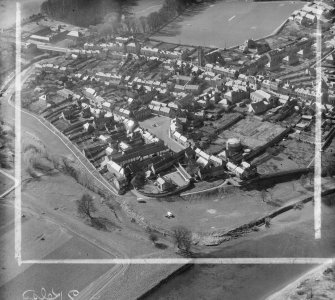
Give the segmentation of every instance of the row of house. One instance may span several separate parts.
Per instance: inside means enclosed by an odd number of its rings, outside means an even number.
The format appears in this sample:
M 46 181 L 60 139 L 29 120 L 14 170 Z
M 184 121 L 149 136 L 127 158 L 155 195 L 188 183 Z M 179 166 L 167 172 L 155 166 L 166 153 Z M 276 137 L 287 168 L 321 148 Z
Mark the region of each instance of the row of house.
M 316 23 L 317 19 L 317 15 L 313 14 L 314 13 L 309 13 L 303 10 L 301 10 L 299 11 L 293 12 L 289 19 L 290 20 L 294 21 L 299 24 L 305 26 L 311 25 Z
M 141 55 L 149 57 L 154 57 L 168 59 L 182 59 L 182 52 L 173 50 L 173 51 L 166 50 L 162 50 L 154 47 L 146 46 L 141 46 L 138 42 L 130 41 L 130 39 L 125 40 L 121 37 L 117 37 L 115 42 L 103 43 L 99 44 L 87 43 L 84 44 L 84 49 L 91 50 L 102 49 L 116 51 Z
M 195 149 L 195 154 L 197 158 L 196 163 L 200 166 L 204 168 L 209 167 L 216 167 L 223 166 L 224 163 L 222 159 L 216 156 L 205 153 L 205 152 L 198 148 Z M 177 120 L 178 119 L 172 119 L 170 125 L 170 133 L 172 138 L 180 144 L 184 146 L 185 148 L 189 147 L 191 143 L 188 141 L 187 137 L 183 136 L 180 132 L 181 132 L 181 128 Z
M 221 74 L 226 77 L 235 78 L 237 78 L 239 74 L 237 70 L 230 68 L 228 68 L 216 65 L 210 64 L 206 64 L 205 66 L 205 70 L 209 72 L 212 72 L 216 74 Z
M 115 74 L 100 72 L 98 72 L 95 74 L 96 78 L 99 78 L 110 84 L 119 85 L 121 83 L 122 77 L 123 76 Z
M 149 106 L 148 106 L 151 111 L 152 114 L 164 116 L 172 118 L 175 116 L 175 110 L 169 107 L 165 106 L 149 104 Z
M 57 71 L 65 73 L 66 72 L 72 70 L 67 67 L 63 66 L 60 66 L 56 64 L 48 63 L 44 63 L 42 64 L 36 63 L 35 66 L 38 70 L 39 69 L 47 71 Z
M 243 162 L 239 165 L 237 165 L 231 162 L 227 162 L 227 166 L 226 164 L 227 169 L 241 179 L 247 179 L 251 177 L 256 174 L 256 169 L 251 167 L 252 166 L 248 163 L 244 161 L 241 161 Z
M 123 153 L 119 152 L 111 154 L 110 159 L 114 162 L 123 167 L 129 163 L 134 162 L 139 160 L 143 160 L 150 157 L 159 155 L 163 155 L 163 154 L 168 152 L 169 150 L 164 144 L 164 143 L 160 141 L 155 143 L 145 144 L 140 147 L 135 147 L 123 152 Z
M 167 87 L 168 87 L 167 83 L 158 81 L 141 79 L 141 78 L 136 77 L 132 80 L 127 82 L 127 80 L 125 80 L 127 83 L 128 87 L 133 87 L 131 86 L 135 85 L 138 90 L 142 85 L 146 91 L 149 92 L 153 90 L 157 90 L 160 94 L 165 94 L 167 91 Z

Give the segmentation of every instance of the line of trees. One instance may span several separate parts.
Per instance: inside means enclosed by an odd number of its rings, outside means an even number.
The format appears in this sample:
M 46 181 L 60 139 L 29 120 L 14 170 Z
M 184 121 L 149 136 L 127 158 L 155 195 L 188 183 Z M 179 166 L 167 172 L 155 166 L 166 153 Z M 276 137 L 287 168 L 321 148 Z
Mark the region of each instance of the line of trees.
M 149 33 L 157 30 L 180 14 L 191 4 L 200 1 L 192 0 L 165 0 L 160 10 L 151 13 L 147 16 L 136 17 L 131 13 L 131 8 L 137 4 L 137 0 L 83 0 L 47 0 L 41 6 L 41 12 L 53 18 L 63 20 L 79 26 L 89 26 L 91 34 L 109 38 L 115 34 L 128 33 Z
M 13 150 L 14 144 L 14 139 L 15 135 L 13 129 L 8 127 L 5 131 L 3 122 L 1 118 L 0 123 L 0 167 L 3 168 L 9 169 L 13 166 L 14 160 L 12 155 L 14 148 Z M 0 111 L 1 109 L 1 102 L 0 104 Z
M 121 15 L 129 13 L 129 8 L 137 3 L 137 0 L 48 0 L 43 2 L 41 6 L 41 13 L 49 16 L 53 18 L 63 20 L 76 25 L 81 26 L 88 26 L 92 24 L 96 24 L 100 23 L 108 12 L 114 11 L 118 18 L 121 18 Z

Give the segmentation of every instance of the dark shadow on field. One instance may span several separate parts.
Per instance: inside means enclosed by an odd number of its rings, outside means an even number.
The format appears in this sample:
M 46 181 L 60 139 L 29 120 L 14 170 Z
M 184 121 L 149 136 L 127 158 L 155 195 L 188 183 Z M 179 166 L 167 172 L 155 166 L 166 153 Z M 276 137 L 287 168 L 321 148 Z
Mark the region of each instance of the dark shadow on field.
M 99 230 L 104 231 L 112 231 L 116 229 L 121 229 L 121 227 L 117 225 L 113 222 L 107 219 L 108 218 L 98 217 L 92 217 L 90 220 L 91 226 Z
M 283 205 L 283 201 L 279 199 L 273 199 L 275 200 L 266 201 L 266 204 L 271 206 L 275 208 L 278 208 L 282 206 Z
M 173 195 L 175 196 L 171 196 L 160 198 L 155 198 L 156 201 L 161 202 L 172 202 L 185 201 L 185 199 L 179 195 Z
M 159 249 L 164 250 L 168 248 L 169 247 L 165 244 L 161 243 L 156 242 L 158 243 L 155 243 L 155 247 Z
M 31 177 L 26 178 L 22 180 L 21 187 L 22 190 L 26 188 L 27 188 L 28 184 L 35 182 L 39 182 L 41 181 L 43 177 L 56 177 L 60 175 L 61 173 L 55 170 L 51 170 L 51 171 L 44 174 L 38 174 L 34 172 L 33 173 L 31 169 L 28 173 Z
M 327 206 L 329 207 L 334 206 L 335 206 L 335 198 L 334 194 L 330 195 L 327 196 L 323 197 L 322 198 L 322 203 L 323 203 Z

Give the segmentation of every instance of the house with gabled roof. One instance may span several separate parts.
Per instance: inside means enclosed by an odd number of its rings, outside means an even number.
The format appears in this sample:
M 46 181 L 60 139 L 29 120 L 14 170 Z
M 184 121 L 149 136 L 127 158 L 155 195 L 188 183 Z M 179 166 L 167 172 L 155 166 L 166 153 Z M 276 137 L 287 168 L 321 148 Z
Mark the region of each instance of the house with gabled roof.
M 256 115 L 261 114 L 268 110 L 270 108 L 270 104 L 266 101 L 264 100 L 263 100 L 256 102 L 251 102 L 253 103 L 249 104 L 249 111 L 250 113 L 254 113 Z

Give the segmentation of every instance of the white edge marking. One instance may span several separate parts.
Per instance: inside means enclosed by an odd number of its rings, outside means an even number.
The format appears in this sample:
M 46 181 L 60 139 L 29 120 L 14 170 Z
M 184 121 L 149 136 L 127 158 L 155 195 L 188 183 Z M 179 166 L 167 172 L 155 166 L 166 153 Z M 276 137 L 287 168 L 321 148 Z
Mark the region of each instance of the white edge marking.
M 335 258 L 293 258 L 295 257 L 287 258 L 272 258 L 267 258 L 198 258 L 194 259 L 184 258 L 140 258 L 118 259 L 62 259 L 56 260 L 52 259 L 42 260 L 23 260 L 22 263 L 25 264 L 316 264 L 335 263 Z
M 136 258 L 130 259 L 75 259 L 45 260 L 22 260 L 21 253 L 21 189 L 15 189 L 15 258 L 17 258 L 19 265 L 24 264 L 115 264 L 185 264 L 189 263 L 196 264 L 314 264 L 335 263 L 335 258 L 204 258 L 196 259 L 174 258 L 140 259 Z M 315 239 L 321 239 L 321 141 L 321 120 L 320 116 L 321 108 L 321 44 L 320 21 L 318 17 L 317 28 L 317 64 L 316 68 L 317 82 L 317 89 L 316 106 L 317 112 L 316 125 L 315 162 L 314 195 L 315 203 L 314 210 Z M 15 111 L 15 175 L 16 179 L 21 179 L 21 81 L 21 10 L 20 3 L 16 2 L 16 66 L 15 89 L 15 105 L 17 109 Z M 230 21 L 237 16 L 233 16 L 227 21 Z
M 316 44 L 317 44 L 316 51 L 316 110 L 315 135 L 315 152 L 314 175 L 314 223 L 315 239 L 321 239 L 321 183 L 321 156 L 322 142 L 321 138 L 322 134 L 321 123 L 321 101 L 322 71 L 321 65 L 322 55 L 322 34 L 320 21 L 320 17 L 317 17 L 317 21 Z
M 21 178 L 21 6 L 20 2 L 16 2 L 16 45 L 15 78 L 15 104 L 19 109 L 15 110 L 15 173 L 16 182 L 20 182 Z M 22 263 L 21 248 L 22 237 L 21 224 L 21 188 L 16 188 L 15 191 L 15 258 L 17 259 L 19 267 Z

